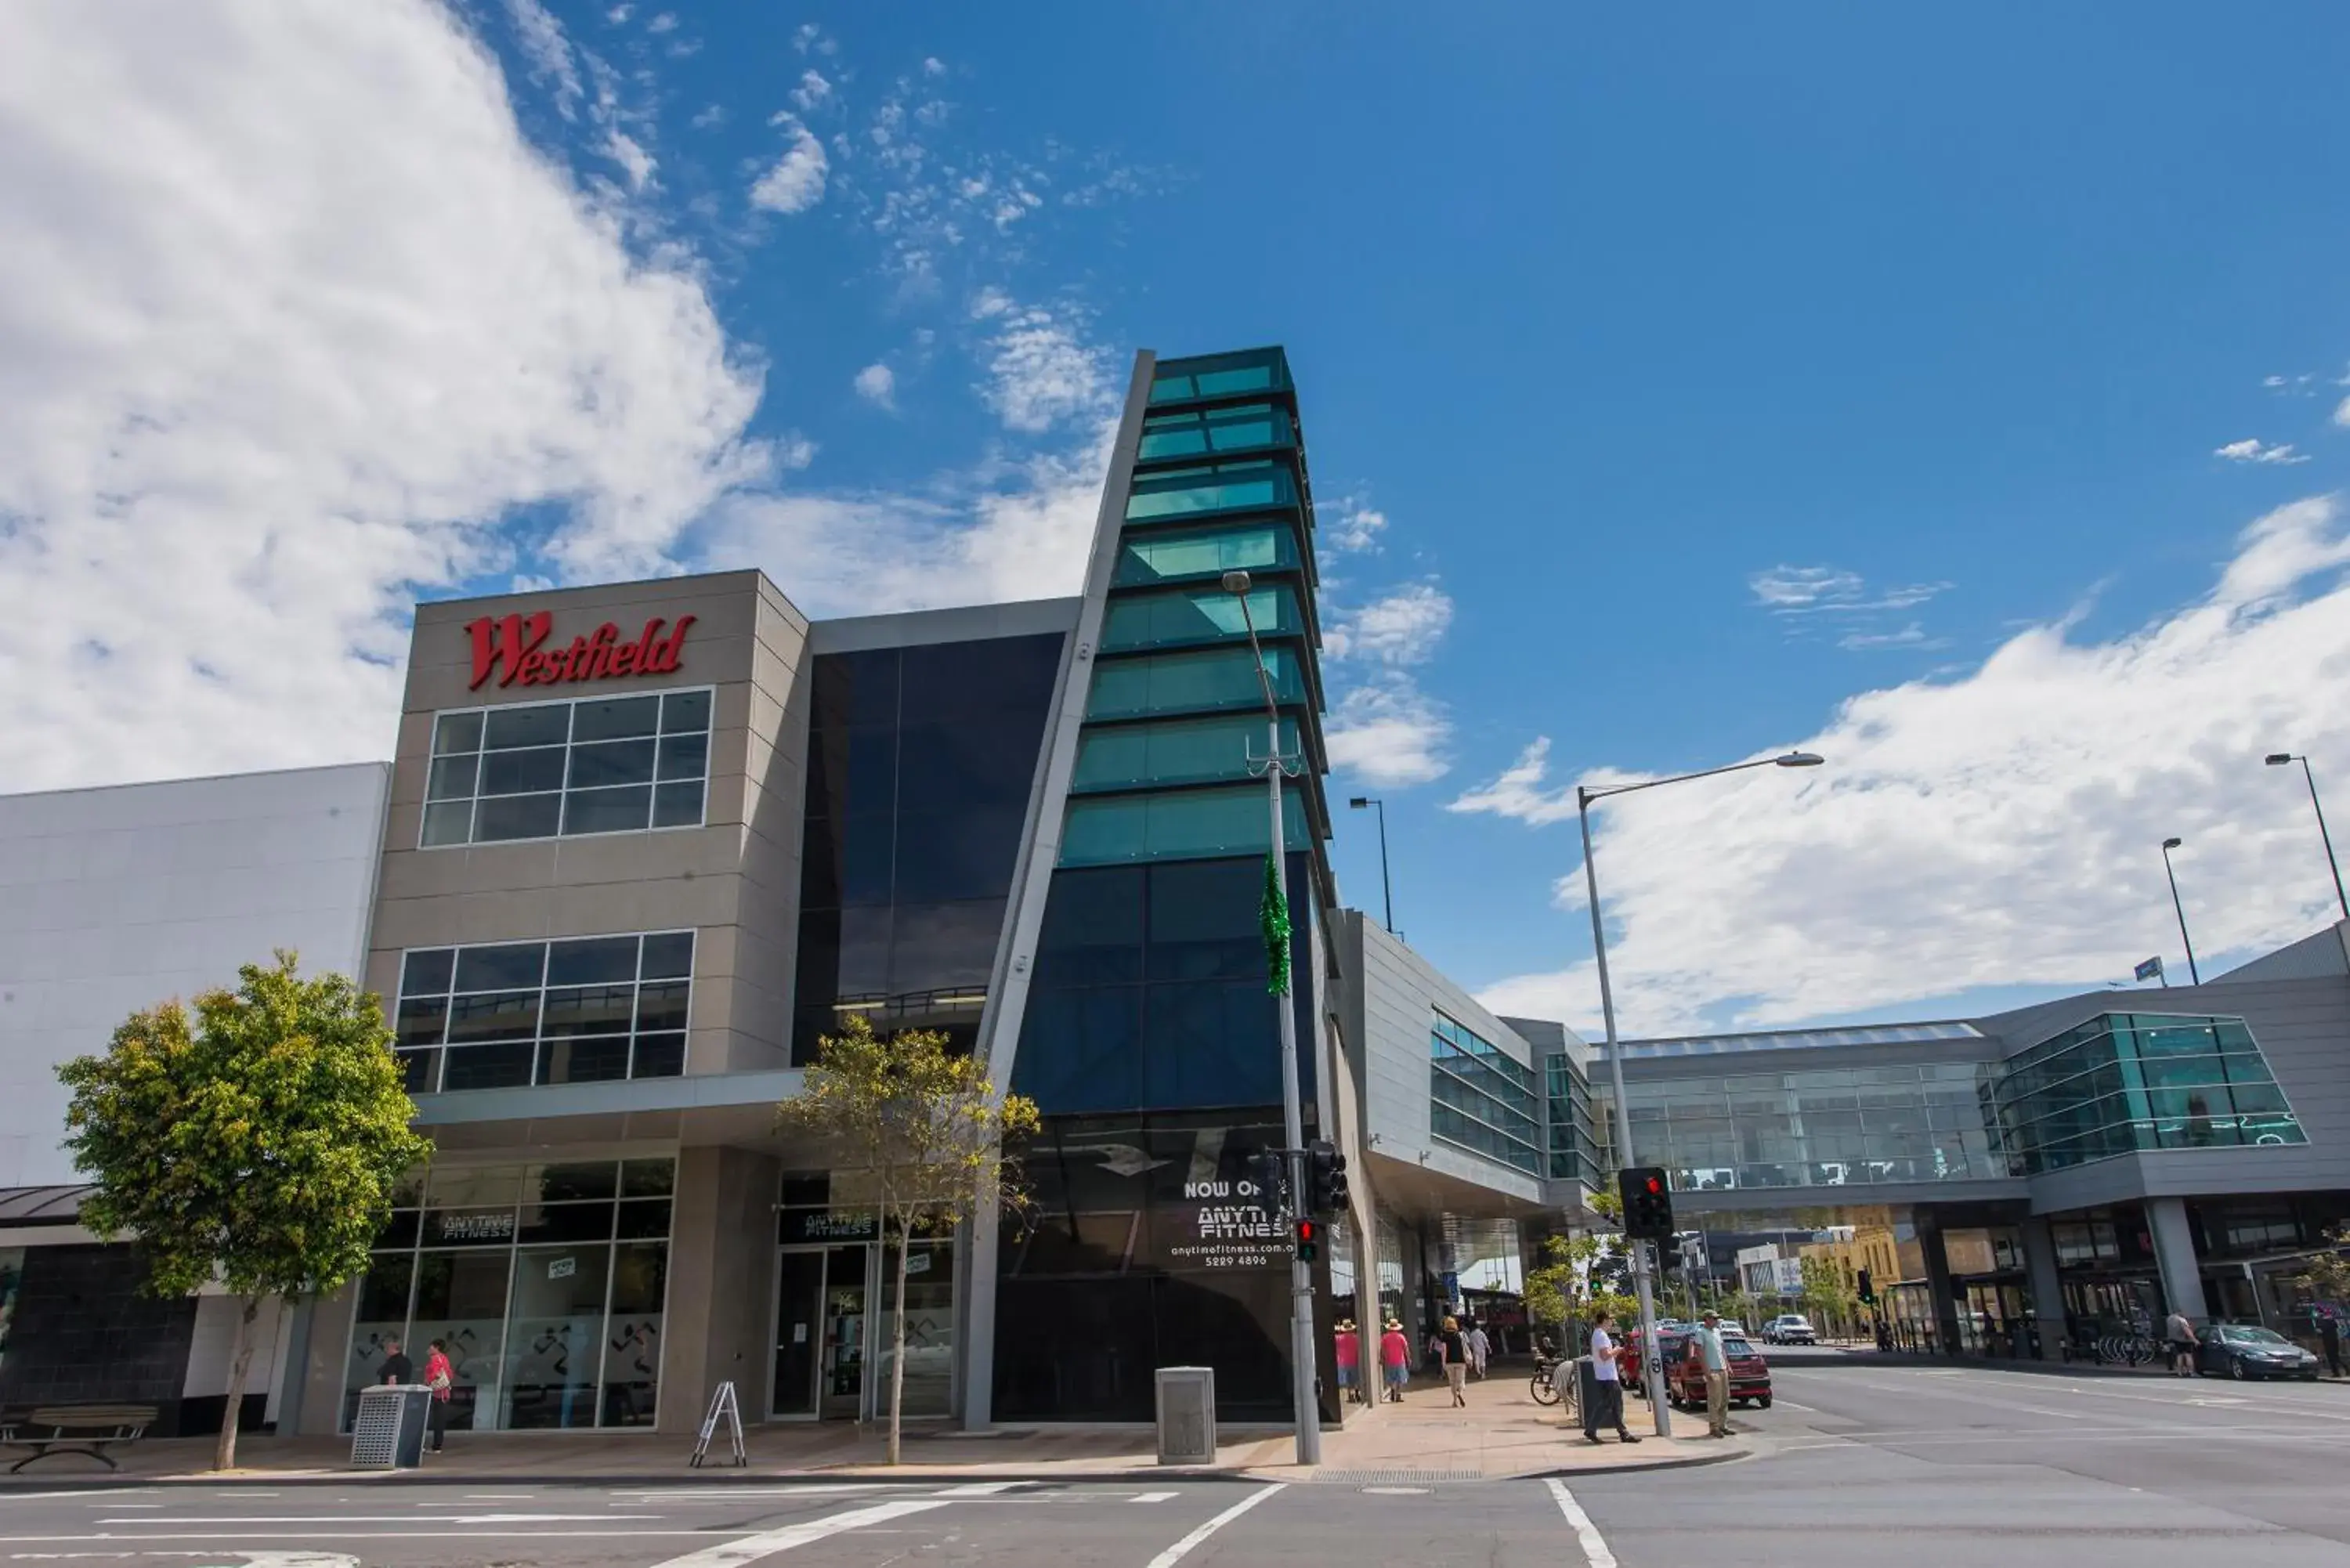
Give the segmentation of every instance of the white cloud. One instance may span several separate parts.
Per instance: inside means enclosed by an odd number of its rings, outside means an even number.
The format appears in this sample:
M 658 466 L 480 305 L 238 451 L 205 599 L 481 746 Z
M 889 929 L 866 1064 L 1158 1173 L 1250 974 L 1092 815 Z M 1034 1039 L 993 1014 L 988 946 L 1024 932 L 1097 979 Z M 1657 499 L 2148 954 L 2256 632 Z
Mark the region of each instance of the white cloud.
M 582 83 L 560 23 L 538 0 L 508 0 L 509 16 L 533 81 L 551 83 L 556 108 L 566 119 L 573 118 L 583 93 Z
M 1082 317 L 1069 310 L 1058 315 L 1043 306 L 1021 306 L 998 289 L 983 290 L 972 306 L 972 318 L 991 324 L 992 335 L 987 345 L 988 382 L 981 389 L 983 398 L 1008 429 L 1039 434 L 1076 417 L 1100 418 L 1111 410 L 1108 356 L 1084 337 Z
M 1332 659 L 1365 659 L 1390 665 L 1418 664 L 1430 657 L 1451 625 L 1454 601 L 1431 583 L 1407 584 L 1359 607 L 1336 612 L 1324 632 L 1325 653 Z
M 2308 461 L 2306 454 L 2298 454 L 2291 443 L 2265 444 L 2254 437 L 2226 443 L 2214 451 L 2214 455 L 2234 462 L 2262 464 L 2294 464 Z
M 1433 782 L 1450 769 L 1444 753 L 1452 732 L 1446 710 L 1399 672 L 1389 672 L 1346 693 L 1327 718 L 1325 728 L 1326 743 L 1334 770 L 1374 786 L 1403 787 Z
M 723 123 L 728 116 L 723 105 L 713 102 L 709 104 L 691 117 L 690 123 L 694 129 L 704 130 L 714 128 Z
M 2350 734 L 2335 722 L 2350 693 L 2350 535 L 2337 500 L 2299 501 L 2252 522 L 2210 595 L 2117 639 L 2082 644 L 2064 623 L 2027 628 L 1960 677 L 1866 691 L 1846 701 L 1823 731 L 1790 742 L 1826 756 L 1826 768 L 1793 774 L 1767 768 L 1643 794 L 1599 809 L 1597 857 L 1618 1000 L 1631 1033 L 1783 1024 L 2007 984 L 2095 986 L 2153 952 L 2178 953 L 2158 846 L 2166 836 L 2184 836 L 2178 877 L 2199 952 L 2209 961 L 2296 938 L 2331 918 L 2333 895 L 2303 796 L 2260 764 L 2269 750 L 2307 750 L 2323 774 L 2350 778 Z M 1505 774 L 1453 804 L 1541 825 L 1574 815 L 1572 789 L 1545 789 L 1546 743 L 1537 742 Z M 1514 976 L 1481 993 L 1489 1007 L 1586 1022 L 1597 1012 L 1588 963 L 1561 972 Z
M 862 369 L 854 379 L 854 389 L 859 397 L 885 410 L 895 410 L 895 377 L 891 368 L 885 363 L 876 362 Z
M 777 123 L 785 125 L 791 145 L 778 161 L 753 185 L 749 199 L 754 207 L 787 215 L 806 212 L 821 202 L 826 192 L 828 160 L 822 143 L 793 117 L 777 116 Z
M 1318 507 L 1319 532 L 1326 547 L 1342 554 L 1357 554 L 1377 549 L 1389 521 L 1385 513 L 1373 508 L 1360 496 L 1349 495 Z
M 927 57 L 922 63 L 922 68 L 925 75 L 933 78 L 946 74 L 947 67 L 944 62 L 936 57 Z
M 611 7 L 606 12 L 607 22 L 615 26 L 625 24 L 634 13 L 635 6 L 630 4 L 621 4 Z
M 557 576 L 647 569 L 720 491 L 768 471 L 769 454 L 740 441 L 760 392 L 757 367 L 737 363 L 695 275 L 630 259 L 611 217 L 523 140 L 494 59 L 437 4 L 254 0 L 204 6 L 16 5 L 0 21 L 0 122 L 10 126 L 0 194 L 12 231 L 0 251 L 0 579 L 21 611 L 0 620 L 0 787 L 17 789 L 381 756 L 390 743 L 411 598 L 515 565 L 516 546 L 497 526 L 515 508 L 551 509 L 559 521 L 529 545 Z
M 1920 623 L 1913 621 L 1897 630 L 1889 632 L 1848 631 L 1837 639 L 1837 646 L 1847 650 L 1903 649 L 1933 650 L 1950 647 L 1949 639 L 1929 637 Z
M 790 95 L 793 101 L 802 112 L 811 112 L 820 108 L 831 99 L 834 91 L 833 84 L 818 71 L 811 68 L 803 72 L 800 84 Z
M 2333 416 L 2333 422 L 2338 426 L 2350 427 L 2350 398 L 2345 398 L 2336 408 Z
M 827 57 L 837 53 L 837 43 L 828 36 L 816 24 L 807 23 L 796 29 L 793 40 L 795 49 L 801 54 L 814 53 Z
M 679 18 L 672 13 L 664 12 L 655 15 L 647 24 L 646 32 L 655 35 L 666 34 L 676 29 L 679 25 Z
M 631 193 L 642 193 L 651 182 L 658 166 L 657 161 L 636 140 L 616 128 L 608 131 L 605 146 L 606 155 L 620 166 L 628 178 Z
M 1858 575 L 1840 569 L 1819 566 L 1794 566 L 1782 564 L 1750 576 L 1749 586 L 1758 602 L 1776 609 L 1807 607 L 1822 602 L 1835 603 L 1858 597 L 1865 584 Z

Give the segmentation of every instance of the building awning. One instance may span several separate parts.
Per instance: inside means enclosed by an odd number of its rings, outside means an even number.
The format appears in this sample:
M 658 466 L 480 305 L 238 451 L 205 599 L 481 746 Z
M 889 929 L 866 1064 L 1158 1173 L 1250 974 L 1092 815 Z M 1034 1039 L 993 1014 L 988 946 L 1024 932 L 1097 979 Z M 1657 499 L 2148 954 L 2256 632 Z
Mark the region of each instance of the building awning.
M 78 1223 L 80 1206 L 95 1188 L 85 1184 L 7 1188 L 0 1188 L 0 1228 L 49 1224 L 67 1226 Z

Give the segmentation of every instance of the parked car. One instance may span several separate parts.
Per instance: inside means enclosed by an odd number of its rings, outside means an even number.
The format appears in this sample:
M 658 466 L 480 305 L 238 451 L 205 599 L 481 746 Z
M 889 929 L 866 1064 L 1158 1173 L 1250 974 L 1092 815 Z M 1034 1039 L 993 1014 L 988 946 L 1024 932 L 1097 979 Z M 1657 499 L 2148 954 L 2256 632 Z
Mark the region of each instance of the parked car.
M 1729 1400 L 1734 1406 L 1752 1404 L 1763 1409 L 1771 1407 L 1773 1397 L 1771 1375 L 1766 1360 L 1746 1337 L 1724 1332 L 1722 1346 L 1729 1371 Z M 1707 1390 L 1702 1354 L 1693 1338 L 1685 1342 L 1679 1354 L 1669 1363 L 1668 1394 L 1676 1407 L 1702 1410 L 1706 1405 Z
M 2200 1375 L 2230 1376 L 2241 1380 L 2272 1377 L 2295 1377 L 2314 1382 L 2319 1376 L 2319 1358 L 2273 1330 L 2253 1325 L 2214 1324 L 2202 1334 L 2196 1367 Z
M 1770 1320 L 1765 1324 L 1762 1336 L 1767 1343 L 1776 1345 L 1814 1345 L 1817 1343 L 1815 1332 L 1807 1318 L 1798 1314 L 1783 1314 Z
M 1638 1397 L 1646 1398 L 1646 1382 L 1641 1348 L 1641 1334 L 1637 1328 L 1625 1334 L 1618 1345 L 1617 1355 L 1619 1377 L 1627 1388 Z M 1666 1368 L 1673 1367 L 1690 1341 L 1690 1332 L 1684 1328 L 1668 1328 L 1660 1324 L 1658 1336 Z

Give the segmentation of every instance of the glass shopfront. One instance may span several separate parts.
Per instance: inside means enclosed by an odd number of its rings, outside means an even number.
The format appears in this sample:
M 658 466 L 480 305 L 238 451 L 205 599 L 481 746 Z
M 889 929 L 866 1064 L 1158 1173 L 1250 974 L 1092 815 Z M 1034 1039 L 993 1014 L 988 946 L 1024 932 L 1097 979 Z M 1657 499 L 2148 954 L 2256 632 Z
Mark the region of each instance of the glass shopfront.
M 359 1389 L 381 1380 L 381 1366 L 396 1340 L 421 1376 L 432 1340 L 443 1340 L 455 1374 L 449 1426 L 472 1430 L 650 1426 L 655 1417 L 664 1318 L 674 1160 L 665 1158 L 433 1169 L 404 1189 L 358 1291 L 346 1370 L 342 1426 L 348 1430 Z
M 821 1174 L 785 1176 L 778 1206 L 775 1321 L 769 1413 L 775 1419 L 869 1418 L 887 1413 L 893 1367 L 898 1257 L 896 1247 L 884 1245 L 872 1210 Z M 906 1256 L 906 1361 L 900 1411 L 907 1417 L 942 1416 L 951 1413 L 954 1334 L 953 1250 L 950 1239 L 916 1240 Z

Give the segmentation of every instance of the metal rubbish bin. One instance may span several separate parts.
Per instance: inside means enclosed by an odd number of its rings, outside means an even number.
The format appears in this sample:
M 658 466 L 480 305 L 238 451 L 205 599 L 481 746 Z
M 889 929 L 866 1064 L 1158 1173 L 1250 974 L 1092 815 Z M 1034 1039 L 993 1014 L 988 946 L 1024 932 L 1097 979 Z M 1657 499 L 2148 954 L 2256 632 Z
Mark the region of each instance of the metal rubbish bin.
M 1587 1430 L 1594 1425 L 1594 1413 L 1597 1411 L 1598 1384 L 1594 1358 L 1586 1355 L 1575 1358 L 1574 1363 L 1575 1382 L 1576 1415 Z
M 361 1390 L 352 1428 L 352 1468 L 380 1469 L 415 1469 L 421 1464 L 432 1392 L 423 1385 L 384 1385 Z
M 1156 1400 L 1159 1461 L 1161 1465 L 1211 1465 L 1216 1461 L 1218 1445 L 1213 1368 L 1206 1367 L 1161 1367 L 1156 1374 Z

